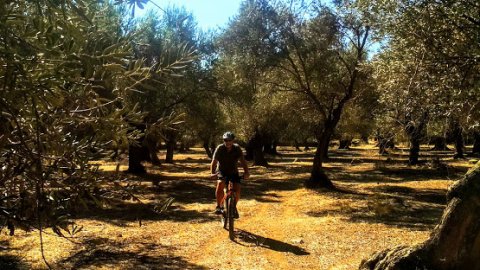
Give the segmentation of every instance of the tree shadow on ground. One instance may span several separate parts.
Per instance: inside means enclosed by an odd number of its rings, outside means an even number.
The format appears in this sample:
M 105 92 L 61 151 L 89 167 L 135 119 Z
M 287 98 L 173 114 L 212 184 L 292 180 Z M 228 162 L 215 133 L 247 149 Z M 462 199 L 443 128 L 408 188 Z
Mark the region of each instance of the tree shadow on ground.
M 367 169 L 360 172 L 346 172 L 341 168 L 329 168 L 325 170 L 334 179 L 341 182 L 360 183 L 399 183 L 417 181 L 415 182 L 428 181 L 434 177 L 438 179 L 452 180 L 461 178 L 466 171 L 466 169 L 460 168 L 451 168 L 439 170 L 440 169 L 426 168 L 410 168 L 406 166 L 402 166 L 398 167 L 378 167 L 371 169 Z
M 22 270 L 31 269 L 31 267 L 27 263 L 23 261 L 21 257 L 12 255 L 4 254 L 2 254 L 4 250 L 11 250 L 10 244 L 8 240 L 0 240 L 0 269 L 17 270 Z
M 417 168 L 405 166 L 399 167 L 380 167 L 376 169 L 376 170 L 384 175 L 392 175 L 401 177 L 406 178 L 410 178 L 415 179 L 422 178 L 443 177 L 445 178 L 460 177 L 465 173 L 466 173 L 467 169 L 463 168 L 449 167 L 443 169 L 439 169 L 427 167 L 417 167 Z
M 352 191 L 345 188 L 340 192 L 330 191 L 322 194 L 333 197 L 339 200 L 335 207 L 333 208 L 307 212 L 307 215 L 315 217 L 324 217 L 334 215 L 341 216 L 352 222 L 369 223 L 380 223 L 392 226 L 421 230 L 431 230 L 438 222 L 444 210 L 446 201 L 445 195 L 445 191 L 432 189 L 424 190 L 395 186 L 380 186 L 378 187 L 368 188 L 373 194 Z
M 205 222 L 209 222 L 217 218 L 209 211 L 198 211 L 186 209 L 183 205 L 196 203 L 205 204 L 214 204 L 216 181 L 211 179 L 197 178 L 171 177 L 167 180 L 161 181 L 156 185 L 152 184 L 148 185 L 142 182 L 148 182 L 156 176 L 152 174 L 135 175 L 123 184 L 132 183 L 139 184 L 134 193 L 141 195 L 140 199 L 149 198 L 154 202 L 143 203 L 130 201 L 118 202 L 112 207 L 104 209 L 90 209 L 89 211 L 77 214 L 74 218 L 89 218 L 99 220 L 120 226 L 124 226 L 132 222 L 168 220 L 180 222 L 189 222 L 193 221 L 201 223 Z M 279 202 L 279 198 L 274 191 L 282 191 L 295 190 L 303 187 L 303 179 L 297 178 L 271 178 L 269 179 L 258 179 L 254 181 L 244 181 L 242 194 L 242 198 L 249 199 L 253 199 L 263 202 Z M 159 208 L 168 197 L 173 198 L 173 203 L 166 211 L 159 213 L 153 210 Z M 276 168 L 276 172 L 282 172 L 281 168 Z
M 244 230 L 239 230 L 235 232 L 237 241 L 238 244 L 245 245 L 244 243 L 249 244 L 253 244 L 256 246 L 268 249 L 279 252 L 291 253 L 297 255 L 301 256 L 311 254 L 302 248 L 297 246 L 269 238 L 260 236 Z
M 175 270 L 186 269 L 208 269 L 205 267 L 193 264 L 187 261 L 182 257 L 174 255 L 175 250 L 173 247 L 165 246 L 153 243 L 137 242 L 133 243 L 131 242 L 117 241 L 105 238 L 89 238 L 79 243 L 84 248 L 59 262 L 59 269 L 94 269 L 102 267 L 110 267 L 116 269 L 171 269 Z M 133 247 L 137 248 L 134 250 L 128 250 Z M 158 254 L 160 252 L 163 254 Z
M 382 186 L 367 188 L 373 192 L 380 192 L 397 195 L 401 195 L 403 197 L 420 202 L 439 204 L 446 205 L 447 202 L 445 190 L 439 189 L 420 189 L 422 190 L 412 188 L 399 186 L 389 185 L 382 185 Z
M 304 180 L 299 178 L 293 178 L 283 179 L 275 178 L 266 179 L 258 180 L 250 182 L 245 182 L 242 187 L 242 198 L 247 199 L 253 199 L 260 202 L 270 202 L 275 203 L 280 201 L 278 195 L 274 192 L 279 191 L 291 191 L 299 189 L 303 187 Z
M 438 222 L 445 208 L 436 206 L 404 207 L 400 208 L 395 206 L 379 205 L 377 211 L 369 206 L 365 207 L 344 207 L 337 209 L 328 209 L 320 211 L 311 212 L 307 212 L 308 215 L 314 217 L 323 217 L 335 215 L 344 216 L 349 222 L 364 223 L 379 223 L 391 226 L 407 228 L 408 229 L 423 230 L 427 231 L 433 229 Z
M 6 255 L 0 254 L 0 269 L 17 270 L 21 270 L 32 269 L 29 265 L 22 261 L 19 257 L 11 255 Z
M 102 209 L 90 209 L 87 211 L 77 214 L 74 218 L 81 219 L 87 218 L 101 221 L 115 225 L 124 227 L 133 222 L 137 222 L 140 225 L 145 222 L 152 221 L 159 221 L 166 220 L 178 222 L 192 222 L 201 223 L 210 222 L 217 219 L 208 211 L 202 211 L 188 210 L 180 205 L 175 205 L 175 201 L 173 201 L 172 205 L 168 207 L 165 211 L 158 213 L 160 212 L 153 211 L 162 205 L 133 203 L 117 204 L 115 207 Z
M 202 158 L 198 159 L 188 157 L 188 158 L 183 159 L 179 160 L 174 160 L 174 164 L 189 164 L 193 163 L 198 164 L 205 164 L 205 167 L 208 167 L 208 165 L 206 165 L 211 163 L 211 159 L 207 157 L 206 158 Z
M 354 166 L 355 165 L 359 165 L 367 163 L 377 163 L 382 161 L 385 159 L 374 157 L 361 157 L 363 156 L 357 157 L 352 157 L 344 156 L 342 157 L 332 156 L 327 159 L 324 163 L 328 164 L 329 163 L 342 163 L 344 167 L 347 164 Z

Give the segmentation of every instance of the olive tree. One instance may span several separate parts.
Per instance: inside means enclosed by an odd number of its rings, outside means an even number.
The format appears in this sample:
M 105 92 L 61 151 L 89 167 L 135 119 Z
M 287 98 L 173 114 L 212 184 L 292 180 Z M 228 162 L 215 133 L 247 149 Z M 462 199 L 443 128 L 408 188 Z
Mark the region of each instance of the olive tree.
M 323 172 L 322 164 L 328 157 L 328 147 L 339 122 L 345 106 L 356 94 L 358 89 L 366 77 L 366 73 L 362 70 L 362 64 L 366 59 L 366 47 L 369 35 L 369 27 L 363 24 L 356 12 L 352 10 L 342 13 L 323 6 L 319 6 L 308 16 L 303 15 L 309 11 L 301 7 L 300 12 L 296 12 L 289 7 L 283 7 L 282 14 L 284 23 L 279 31 L 279 40 L 278 49 L 281 60 L 271 66 L 269 70 L 270 74 L 267 84 L 278 92 L 286 92 L 303 102 L 304 111 L 312 117 L 310 120 L 317 143 L 310 179 L 306 182 L 308 186 L 334 187 L 332 183 Z

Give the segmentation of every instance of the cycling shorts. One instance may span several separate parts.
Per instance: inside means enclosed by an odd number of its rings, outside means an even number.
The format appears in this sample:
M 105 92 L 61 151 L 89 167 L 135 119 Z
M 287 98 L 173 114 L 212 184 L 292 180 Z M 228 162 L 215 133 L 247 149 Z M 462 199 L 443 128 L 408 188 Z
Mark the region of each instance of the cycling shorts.
M 239 174 L 240 173 L 226 174 L 219 172 L 219 178 L 227 183 L 231 181 L 234 183 L 241 183 L 241 178 Z

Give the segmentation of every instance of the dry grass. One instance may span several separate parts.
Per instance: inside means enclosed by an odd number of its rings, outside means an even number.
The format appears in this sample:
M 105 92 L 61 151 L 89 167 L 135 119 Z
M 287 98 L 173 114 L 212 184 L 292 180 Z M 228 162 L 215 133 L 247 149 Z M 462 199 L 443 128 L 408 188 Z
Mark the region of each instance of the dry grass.
M 90 212 L 78 217 L 76 222 L 85 229 L 72 239 L 60 238 L 49 232 L 45 235 L 46 258 L 57 269 L 310 269 L 356 269 L 362 259 L 376 251 L 402 244 L 413 244 L 423 242 L 438 221 L 445 206 L 445 193 L 448 186 L 473 165 L 467 161 L 454 161 L 445 153 L 441 153 L 441 160 L 449 166 L 444 170 L 431 169 L 428 163 L 414 167 L 405 166 L 406 154 L 404 149 L 395 150 L 390 156 L 379 156 L 370 144 L 350 150 L 332 151 L 332 160 L 325 164 L 327 172 L 340 191 L 305 190 L 302 183 L 308 176 L 313 152 L 296 152 L 289 148 L 280 149 L 282 155 L 270 159 L 271 167 L 251 167 L 252 178 L 245 183 L 239 208 L 241 216 L 237 223 L 236 242 L 231 242 L 213 214 L 214 182 L 207 178 L 209 161 L 200 149 L 193 149 L 190 153 L 177 155 L 175 164 L 148 168 L 149 173 L 141 177 L 124 175 L 120 176 L 140 186 L 139 195 L 143 204 L 129 202 L 115 208 Z M 0 236 L 0 266 L 12 269 L 45 269 L 39 247 L 38 232 L 20 232 L 14 237 L 8 237 L 3 230 Z M 154 213 L 151 208 L 172 196 L 175 200 L 167 211 L 160 215 Z M 115 172 L 117 164 L 102 163 L 102 169 Z M 424 152 L 423 158 L 429 161 L 440 153 Z M 125 164 L 121 164 L 120 170 L 126 170 Z

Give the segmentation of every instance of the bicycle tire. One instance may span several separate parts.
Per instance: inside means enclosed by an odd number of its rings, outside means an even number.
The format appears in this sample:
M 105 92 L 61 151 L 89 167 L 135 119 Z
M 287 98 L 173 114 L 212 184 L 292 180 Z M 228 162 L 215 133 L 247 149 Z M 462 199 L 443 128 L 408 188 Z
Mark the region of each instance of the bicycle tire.
M 221 223 L 224 229 L 227 230 L 228 230 L 227 225 L 228 227 L 228 219 L 227 212 L 228 210 L 227 205 L 228 207 L 227 202 L 228 201 L 224 201 L 224 207 L 221 216 Z
M 235 200 L 234 196 L 231 196 L 228 200 L 227 205 L 228 203 L 228 212 L 227 210 L 228 220 L 229 238 L 232 240 L 234 240 L 234 214 L 235 204 Z

